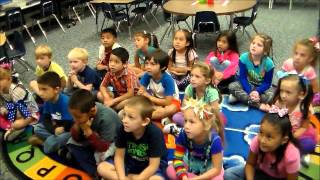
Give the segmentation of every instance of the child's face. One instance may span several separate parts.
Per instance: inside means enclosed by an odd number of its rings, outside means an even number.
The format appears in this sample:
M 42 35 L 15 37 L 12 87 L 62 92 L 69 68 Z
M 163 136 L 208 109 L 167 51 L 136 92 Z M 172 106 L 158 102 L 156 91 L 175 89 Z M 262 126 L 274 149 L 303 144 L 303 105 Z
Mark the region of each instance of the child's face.
M 151 60 L 146 60 L 145 65 L 146 72 L 150 75 L 153 76 L 158 74 L 161 73 L 160 64 L 156 63 L 153 58 L 152 56 Z
M 9 89 L 12 82 L 11 78 L 9 76 L 8 78 L 4 78 L 0 80 L 0 93 L 5 93 L 3 94 L 9 93 Z
M 126 132 L 138 132 L 150 122 L 146 119 L 143 119 L 140 114 L 140 109 L 135 107 L 127 106 L 125 106 L 123 110 L 124 110 L 122 122 L 123 122 L 124 130 Z
M 188 109 L 184 111 L 185 122 L 184 127 L 186 134 L 189 139 L 201 139 L 205 133 L 207 133 L 206 129 L 205 131 L 205 126 L 203 122 L 197 117 L 193 110 L 194 109 Z
M 293 60 L 293 64 L 296 70 L 297 69 L 302 69 L 308 65 L 312 62 L 312 58 L 311 54 L 309 50 L 306 46 L 298 44 L 295 49 L 294 51 Z
M 42 68 L 45 69 L 43 68 L 48 68 L 49 65 L 51 61 L 51 57 L 50 59 L 49 56 L 45 55 L 40 55 L 42 56 L 38 56 L 36 59 L 36 64 Z
M 253 40 L 250 45 L 250 53 L 255 56 L 262 56 L 264 53 L 264 39 L 258 36 L 256 36 Z
M 283 137 L 280 131 L 279 127 L 277 127 L 267 121 L 265 121 L 261 124 L 260 129 L 260 131 L 258 135 L 259 147 L 260 148 L 262 152 L 274 152 L 280 145 L 285 144 L 288 140 L 288 138 L 287 137 Z
M 135 44 L 137 49 L 141 49 L 147 47 L 148 45 L 148 38 L 144 38 L 140 36 L 136 36 L 134 37 L 135 41 Z
M 47 102 L 45 101 L 53 102 L 55 101 L 60 91 L 60 88 L 59 87 L 53 88 L 47 85 L 42 84 L 38 84 L 39 91 L 39 95 L 43 101 Z
M 186 49 L 186 47 L 190 45 L 190 42 L 187 42 L 186 36 L 185 36 L 184 32 L 180 31 L 177 31 L 175 34 L 173 41 L 173 45 L 174 49 L 178 50 L 176 51 L 181 51 Z
M 280 98 L 282 102 L 286 105 L 290 107 L 294 106 L 298 104 L 299 100 L 301 100 L 304 98 L 304 94 L 300 89 L 297 84 L 298 82 L 287 80 L 282 80 L 280 86 Z
M 83 60 L 78 59 L 69 59 L 69 62 L 71 71 L 77 72 L 75 73 L 81 72 L 86 65 L 87 64 L 82 61 Z
M 123 64 L 120 58 L 112 54 L 111 55 L 109 61 L 109 69 L 110 69 L 112 73 L 116 73 L 124 69 L 125 64 Z
M 193 88 L 203 87 L 209 84 L 211 80 L 205 77 L 201 71 L 200 68 L 193 68 L 191 72 L 190 83 L 191 84 Z
M 101 43 L 102 43 L 104 47 L 109 48 L 111 48 L 116 41 L 117 39 L 110 33 L 102 33 L 101 36 Z
M 75 123 L 79 124 L 83 124 L 90 120 L 91 116 L 90 113 L 82 113 L 80 110 L 76 109 L 70 109 L 69 107 L 69 111 Z
M 223 52 L 229 49 L 229 46 L 228 41 L 226 36 L 224 36 L 220 37 L 217 41 L 217 49 L 221 52 Z

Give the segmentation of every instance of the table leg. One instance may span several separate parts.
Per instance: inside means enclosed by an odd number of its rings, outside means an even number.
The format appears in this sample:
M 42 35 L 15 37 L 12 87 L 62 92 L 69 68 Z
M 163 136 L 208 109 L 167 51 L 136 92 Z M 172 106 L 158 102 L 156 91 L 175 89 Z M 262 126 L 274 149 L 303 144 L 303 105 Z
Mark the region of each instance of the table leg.
M 234 14 L 231 14 L 230 17 L 229 30 L 233 30 L 233 24 Z
M 96 15 L 96 23 L 95 21 L 96 25 L 96 29 L 97 33 L 99 32 L 98 29 L 98 24 L 99 10 L 99 4 L 98 6 L 97 4 L 95 13 Z
M 172 36 L 173 38 L 175 31 L 174 33 L 175 29 L 175 21 L 173 15 L 174 14 L 171 14 L 171 18 L 172 28 Z
M 130 20 L 129 13 L 129 9 L 128 4 L 126 4 L 126 8 L 127 22 L 128 27 L 129 39 L 131 40 L 132 39 L 131 28 Z
M 172 25 L 170 24 L 165 31 L 162 37 L 161 36 L 160 44 L 161 44 L 165 36 L 170 29 L 171 27 L 172 29 Z

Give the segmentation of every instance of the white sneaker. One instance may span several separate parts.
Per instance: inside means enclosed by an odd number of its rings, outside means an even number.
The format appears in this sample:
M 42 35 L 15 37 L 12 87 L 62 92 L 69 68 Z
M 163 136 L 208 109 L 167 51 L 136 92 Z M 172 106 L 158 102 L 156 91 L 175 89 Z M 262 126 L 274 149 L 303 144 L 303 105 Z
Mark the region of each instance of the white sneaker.
M 178 136 L 181 130 L 181 128 L 177 127 L 177 125 L 173 123 L 171 123 L 166 125 L 165 125 L 163 129 L 163 132 L 167 134 L 171 134 L 177 136 Z
M 167 126 L 166 125 L 171 123 L 171 121 L 167 116 L 165 119 L 164 117 L 161 121 L 161 123 L 163 126 Z
M 25 129 L 23 128 L 24 129 L 16 130 L 11 129 L 5 132 L 4 136 L 4 140 L 7 141 L 12 141 L 18 137 L 19 135 L 23 133 Z
M 228 97 L 228 103 L 231 104 L 232 104 L 238 101 L 236 97 L 234 95 L 230 94 Z

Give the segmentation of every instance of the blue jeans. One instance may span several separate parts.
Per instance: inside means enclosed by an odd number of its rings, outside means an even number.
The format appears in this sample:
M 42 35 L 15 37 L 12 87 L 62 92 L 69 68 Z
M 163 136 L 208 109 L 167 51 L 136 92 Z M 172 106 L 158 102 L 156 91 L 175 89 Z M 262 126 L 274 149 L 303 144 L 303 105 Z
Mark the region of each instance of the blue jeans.
M 224 175 L 224 179 L 227 180 L 244 180 L 245 178 L 245 165 L 240 165 L 238 166 L 232 167 L 225 170 Z
M 42 139 L 44 140 L 43 148 L 44 152 L 45 153 L 47 154 L 58 151 L 62 146 L 65 146 L 69 138 L 71 137 L 70 132 L 65 132 L 59 135 L 52 134 L 52 133 L 48 131 L 42 123 L 41 123 L 34 125 L 34 134 L 38 136 Z
M 83 170 L 92 176 L 95 176 L 97 172 L 97 167 L 96 162 L 94 156 L 94 150 L 88 146 L 79 146 L 72 144 L 68 144 L 67 147 L 69 151 L 72 155 Z

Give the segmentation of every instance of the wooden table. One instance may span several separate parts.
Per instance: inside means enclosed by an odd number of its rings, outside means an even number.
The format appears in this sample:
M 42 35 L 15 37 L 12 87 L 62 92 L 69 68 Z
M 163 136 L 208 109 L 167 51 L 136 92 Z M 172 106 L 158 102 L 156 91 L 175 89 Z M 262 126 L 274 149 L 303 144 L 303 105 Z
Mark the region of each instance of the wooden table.
M 214 4 L 212 5 L 208 5 L 207 3 L 203 4 L 196 3 L 196 0 L 169 0 L 169 1 L 165 3 L 163 7 L 165 11 L 175 14 L 180 15 L 195 16 L 196 12 L 201 11 L 213 11 L 218 15 L 231 15 L 235 13 L 242 12 L 250 9 L 256 4 L 256 0 L 214 0 Z
M 92 0 L 94 1 L 90 1 L 90 3 L 98 5 L 100 4 L 107 3 L 112 4 L 125 5 L 126 7 L 127 22 L 129 33 L 129 37 L 131 40 L 131 25 L 129 21 L 129 9 L 128 5 L 134 2 L 136 0 Z M 98 29 L 98 8 L 96 11 L 96 26 Z
M 229 29 L 232 29 L 233 18 L 235 13 L 242 12 L 246 11 L 252 8 L 257 3 L 256 0 L 214 0 L 214 2 L 211 6 L 206 3 L 204 4 L 200 4 L 197 0 L 170 0 L 164 4 L 163 8 L 166 12 L 177 15 L 195 16 L 197 12 L 202 11 L 213 11 L 218 15 L 228 15 L 230 16 L 230 20 Z M 174 23 L 172 23 L 172 32 L 174 32 Z

